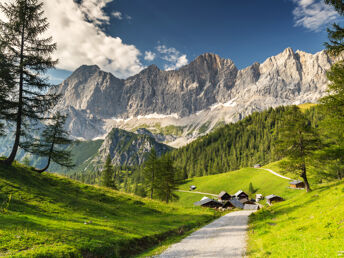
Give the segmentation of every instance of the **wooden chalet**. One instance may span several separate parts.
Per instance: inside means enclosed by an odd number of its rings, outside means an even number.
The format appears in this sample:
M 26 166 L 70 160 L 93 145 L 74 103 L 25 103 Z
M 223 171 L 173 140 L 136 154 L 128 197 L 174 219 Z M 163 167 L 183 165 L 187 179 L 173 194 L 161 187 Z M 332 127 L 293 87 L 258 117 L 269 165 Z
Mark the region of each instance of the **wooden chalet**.
M 269 195 L 264 198 L 266 199 L 268 204 L 270 205 L 275 202 L 280 202 L 285 200 L 281 197 L 273 194 L 271 195 Z
M 298 189 L 305 188 L 305 186 L 304 182 L 299 180 L 295 180 L 295 181 L 290 182 L 290 188 L 294 188 Z
M 199 206 L 213 208 L 218 208 L 223 206 L 223 204 L 215 200 L 208 198 L 203 198 L 203 199 L 199 201 L 194 203 L 195 206 Z
M 190 187 L 190 191 L 195 190 L 197 187 L 193 185 L 191 186 Z
M 243 198 L 238 200 L 243 204 L 255 204 L 255 202 L 251 200 L 250 200 L 247 198 Z
M 229 200 L 233 197 L 227 193 L 228 192 L 223 191 L 222 190 L 218 196 L 218 200 L 223 202 L 224 201 L 225 201 Z
M 234 196 L 238 199 L 241 200 L 239 199 L 247 198 L 248 199 L 249 198 L 248 193 L 247 195 L 244 191 L 240 190 L 237 192 L 236 192 Z
M 254 168 L 261 168 L 261 165 L 260 164 L 256 164 L 255 163 Z
M 244 205 L 238 200 L 236 199 L 232 199 L 227 201 L 223 204 L 223 208 L 226 208 L 231 207 L 236 208 L 243 209 Z

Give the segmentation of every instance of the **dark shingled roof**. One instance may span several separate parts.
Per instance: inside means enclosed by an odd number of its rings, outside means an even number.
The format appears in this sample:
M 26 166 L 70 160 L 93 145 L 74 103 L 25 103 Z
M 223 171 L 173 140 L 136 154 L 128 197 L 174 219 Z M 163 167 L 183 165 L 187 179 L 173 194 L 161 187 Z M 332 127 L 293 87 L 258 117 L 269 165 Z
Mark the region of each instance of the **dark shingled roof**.
M 299 180 L 295 180 L 289 183 L 292 184 L 296 184 L 303 183 L 303 181 Z
M 222 190 L 218 196 L 220 198 L 227 194 L 229 195 L 227 192 L 223 191 Z
M 243 209 L 244 205 L 238 200 L 237 199 L 233 199 L 228 201 L 235 207 L 238 208 Z
M 283 199 L 282 197 L 272 194 L 267 196 L 264 198 L 268 200 L 276 197 Z
M 194 203 L 194 205 L 199 206 L 201 206 L 207 203 L 214 202 L 219 204 L 222 205 L 221 203 L 215 200 L 208 198 L 206 198 L 204 199 Z

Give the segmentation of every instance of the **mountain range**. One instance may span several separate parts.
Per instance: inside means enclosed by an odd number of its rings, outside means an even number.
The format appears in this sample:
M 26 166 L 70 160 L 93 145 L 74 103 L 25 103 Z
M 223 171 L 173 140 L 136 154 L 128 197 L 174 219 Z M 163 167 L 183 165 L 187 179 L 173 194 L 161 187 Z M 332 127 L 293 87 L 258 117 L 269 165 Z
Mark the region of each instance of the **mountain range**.
M 240 71 L 230 59 L 224 59 L 215 54 L 207 53 L 200 56 L 186 66 L 174 71 L 163 71 L 153 64 L 136 75 L 125 79 L 118 79 L 110 73 L 104 72 L 97 66 L 81 66 L 68 78 L 53 90 L 63 96 L 55 109 L 61 110 L 69 115 L 66 126 L 74 138 L 86 140 L 99 139 L 105 139 L 106 135 L 114 128 L 119 128 L 133 132 L 140 128 L 145 128 L 152 132 L 156 140 L 177 148 L 189 142 L 223 124 L 237 121 L 255 111 L 260 111 L 272 107 L 310 102 L 315 102 L 321 97 L 325 95 L 327 83 L 326 72 L 333 62 L 325 51 L 311 54 L 287 48 L 281 53 L 268 59 L 261 64 L 256 63 Z

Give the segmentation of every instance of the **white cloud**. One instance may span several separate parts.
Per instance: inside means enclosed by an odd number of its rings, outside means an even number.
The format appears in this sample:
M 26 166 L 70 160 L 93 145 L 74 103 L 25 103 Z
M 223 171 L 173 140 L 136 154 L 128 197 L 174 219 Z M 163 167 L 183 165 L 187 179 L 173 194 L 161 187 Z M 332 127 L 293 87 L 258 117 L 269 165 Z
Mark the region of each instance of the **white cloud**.
M 173 47 L 169 48 L 164 45 L 158 45 L 156 48 L 157 51 L 161 54 L 161 58 L 169 63 L 167 64 L 165 64 L 164 67 L 165 70 L 172 70 L 177 69 L 187 64 L 188 62 L 186 55 L 182 55 L 179 51 L 174 48 Z
M 155 59 L 156 55 L 156 54 L 150 51 L 145 51 L 145 55 L 144 59 L 148 61 L 153 61 Z
M 319 31 L 324 28 L 325 25 L 327 25 L 335 20 L 339 17 L 337 13 L 331 6 L 327 5 L 321 0 L 292 0 L 297 5 L 293 11 L 294 18 L 295 22 L 295 26 L 302 26 L 312 31 Z
M 104 12 L 103 7 L 114 0 L 84 0 L 79 4 L 71 0 L 43 0 L 45 15 L 48 19 L 50 26 L 47 34 L 52 36 L 57 45 L 57 50 L 54 54 L 54 58 L 59 58 L 58 68 L 72 71 L 84 64 L 89 65 L 97 64 L 102 69 L 111 73 L 120 78 L 124 78 L 136 74 L 142 70 L 143 66 L 139 59 L 141 52 L 133 45 L 128 45 L 122 42 L 121 38 L 108 35 L 101 30 L 101 25 L 109 23 L 110 17 Z M 0 0 L 2 2 L 7 2 L 10 0 Z
M 118 11 L 116 11 L 112 13 L 112 16 L 120 20 L 124 19 L 123 18 L 122 13 Z

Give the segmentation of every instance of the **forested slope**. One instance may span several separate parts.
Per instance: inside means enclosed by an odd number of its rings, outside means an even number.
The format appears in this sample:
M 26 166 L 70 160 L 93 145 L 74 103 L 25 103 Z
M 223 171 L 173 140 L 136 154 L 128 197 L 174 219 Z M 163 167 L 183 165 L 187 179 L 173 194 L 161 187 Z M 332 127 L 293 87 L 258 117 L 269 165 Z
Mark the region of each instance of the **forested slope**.
M 284 114 L 292 107 L 284 106 L 273 109 L 271 108 L 262 112 L 257 112 L 236 123 L 226 125 L 186 146 L 172 152 L 173 159 L 175 160 L 177 166 L 181 168 L 185 177 L 201 176 L 221 173 L 239 169 L 239 168 L 252 166 L 257 163 L 266 164 L 276 160 L 272 152 L 274 143 L 274 139 L 278 134 L 278 128 L 282 126 Z M 312 123 L 316 124 L 320 118 L 317 106 L 304 111 Z

